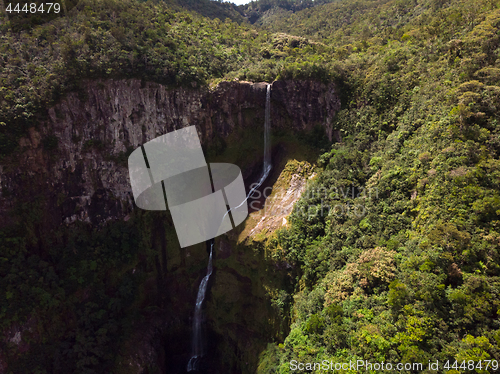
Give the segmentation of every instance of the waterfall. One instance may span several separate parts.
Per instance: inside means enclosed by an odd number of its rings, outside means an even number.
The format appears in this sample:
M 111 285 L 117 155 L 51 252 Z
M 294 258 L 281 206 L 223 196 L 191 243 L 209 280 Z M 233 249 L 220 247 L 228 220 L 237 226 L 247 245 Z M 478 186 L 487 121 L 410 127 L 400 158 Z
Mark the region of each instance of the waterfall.
M 244 204 L 252 195 L 257 188 L 259 188 L 268 176 L 272 168 L 271 159 L 271 152 L 270 129 L 270 106 L 271 84 L 268 84 L 266 94 L 265 114 L 264 131 L 264 153 L 263 172 L 261 177 L 257 183 L 251 189 L 244 201 L 239 205 L 235 208 L 238 208 Z M 231 209 L 226 212 L 223 218 L 224 219 Z
M 199 363 L 199 359 L 205 354 L 204 349 L 204 345 L 202 333 L 203 312 L 202 307 L 205 297 L 209 279 L 212 273 L 213 267 L 212 262 L 214 241 L 212 239 L 209 258 L 206 275 L 201 282 L 198 292 L 196 302 L 193 325 L 192 346 L 192 354 L 187 366 L 187 372 L 198 370 Z
M 267 176 L 271 168 L 271 159 L 270 138 L 269 140 L 270 134 L 270 102 L 271 88 L 271 84 L 268 84 L 266 94 L 265 114 L 264 135 L 264 164 L 263 175 Z
M 205 353 L 204 350 L 202 331 L 202 325 L 203 319 L 202 306 L 205 298 L 208 282 L 213 270 L 212 261 L 214 241 L 212 238 L 209 260 L 207 269 L 207 273 L 200 284 L 197 296 L 195 310 L 193 325 L 192 348 L 192 354 L 187 366 L 187 372 L 199 370 L 199 361 Z M 268 176 L 272 168 L 271 159 L 270 124 L 270 106 L 271 84 L 267 84 L 265 112 L 264 135 L 264 152 L 263 173 L 258 183 L 252 188 L 243 202 L 238 207 L 245 203 L 257 188 L 259 188 Z M 230 210 L 228 210 L 222 219 L 228 214 Z
M 264 152 L 263 173 L 258 183 L 252 188 L 247 196 L 247 198 L 242 204 L 250 197 L 257 188 L 259 188 L 268 176 L 272 168 L 271 159 L 271 143 L 270 139 L 271 117 L 270 113 L 271 111 L 270 102 L 271 88 L 272 84 L 268 84 L 266 92 L 265 115 L 264 130 Z

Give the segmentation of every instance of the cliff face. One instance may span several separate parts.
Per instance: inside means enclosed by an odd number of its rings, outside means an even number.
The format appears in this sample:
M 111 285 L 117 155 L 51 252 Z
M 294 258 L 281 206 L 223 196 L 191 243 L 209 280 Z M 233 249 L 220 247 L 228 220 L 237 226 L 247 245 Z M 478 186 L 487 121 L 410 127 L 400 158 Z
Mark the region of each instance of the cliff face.
M 56 106 L 48 110 L 47 120 L 29 131 L 29 135 L 20 140 L 21 151 L 14 157 L 0 161 L 0 229 L 18 220 L 31 250 L 45 256 L 54 242 L 67 243 L 68 231 L 83 232 L 90 226 L 93 236 L 109 220 L 110 226 L 123 223 L 137 229 L 137 254 L 123 264 L 117 282 L 130 277 L 139 287 L 134 296 L 144 306 L 154 306 L 156 312 L 142 312 L 142 318 L 131 327 L 134 332 L 122 345 L 125 359 L 118 363 L 118 372 L 144 373 L 147 367 L 156 367 L 159 373 L 182 372 L 190 356 L 192 314 L 198 285 L 206 272 L 207 254 L 203 244 L 181 250 L 166 213 L 154 212 L 149 215 L 135 208 L 128 179 L 127 160 L 128 153 L 145 142 L 173 130 L 192 125 L 196 126 L 204 147 L 209 150 L 226 141 L 239 149 L 239 161 L 252 161 L 243 167 L 230 151 L 226 161 L 240 165 L 250 182 L 261 174 L 262 137 L 267 83 L 224 82 L 212 89 L 195 87 L 172 89 L 153 83 L 142 83 L 138 80 L 87 82 L 79 92 L 70 93 Z M 214 269 L 207 302 L 207 332 L 210 342 L 207 359 L 214 372 L 255 372 L 259 355 L 271 337 L 280 335 L 284 326 L 269 303 L 270 289 L 278 290 L 288 282 L 286 272 L 276 271 L 276 265 L 257 253 L 227 238 L 221 240 L 214 254 Z M 335 86 L 311 82 L 274 82 L 271 97 L 271 128 L 285 133 L 306 130 L 316 125 L 329 126 L 340 105 Z M 13 326 L 3 334 L 3 341 L 17 344 L 18 350 L 31 351 L 20 344 L 30 324 L 25 323 Z M 84 291 L 67 290 L 77 300 L 84 301 L 93 294 L 89 288 Z M 5 365 L 0 352 L 0 374 Z M 247 147 L 252 144 L 255 152 L 250 154 Z M 272 154 L 281 153 L 279 144 Z M 54 260 L 57 269 L 60 260 L 57 256 Z M 279 165 L 275 164 L 275 172 L 279 174 Z M 78 221 L 91 225 L 77 225 Z M 107 292 L 113 294 L 113 286 Z
M 144 83 L 138 80 L 87 81 L 80 92 L 70 93 L 56 106 L 48 110 L 48 120 L 35 129 L 31 129 L 28 137 L 21 139 L 20 143 L 22 150 L 20 157 L 6 165 L 0 165 L 0 181 L 2 188 L 0 195 L 0 225 L 8 223 L 8 212 L 16 199 L 23 200 L 43 191 L 47 225 L 54 227 L 62 223 L 69 224 L 76 221 L 83 221 L 97 225 L 110 219 L 125 218 L 134 208 L 126 165 L 127 153 L 149 140 L 173 130 L 195 124 L 204 146 L 209 146 L 215 137 L 225 138 L 236 129 L 262 129 L 263 123 L 267 83 L 224 82 L 212 89 L 183 88 L 173 89 L 154 83 Z M 324 125 L 331 140 L 332 134 L 331 121 L 341 105 L 334 85 L 313 82 L 278 81 L 273 83 L 271 98 L 272 129 L 306 130 L 316 125 Z
M 20 140 L 21 151 L 14 157 L 0 161 L 0 229 L 17 221 L 28 244 L 29 251 L 46 257 L 54 242 L 66 249 L 69 231 L 95 234 L 110 220 L 110 226 L 124 223 L 137 229 L 138 254 L 123 264 L 117 282 L 130 276 L 139 286 L 134 297 L 146 306 L 158 308 L 154 314 L 143 313 L 143 318 L 130 328 L 135 332 L 122 345 L 126 359 L 117 366 L 127 368 L 128 372 L 143 373 L 146 367 L 156 367 L 158 372 L 182 372 L 190 356 L 192 314 L 198 286 L 206 271 L 206 253 L 203 244 L 180 250 L 166 213 L 148 215 L 135 207 L 128 178 L 127 161 L 128 154 L 142 144 L 168 132 L 195 124 L 207 154 L 222 144 L 222 161 L 233 162 L 241 167 L 248 183 L 260 177 L 267 83 L 223 82 L 212 89 L 195 87 L 172 89 L 153 83 L 144 83 L 138 80 L 88 81 L 79 92 L 70 93 L 47 113 L 47 120 L 29 131 L 28 135 Z M 226 238 L 222 240 L 214 254 L 215 268 L 207 302 L 207 333 L 210 341 L 215 343 L 209 347 L 206 364 L 213 369 L 205 372 L 255 372 L 259 355 L 269 340 L 284 328 L 271 306 L 269 289 L 278 289 L 287 282 L 285 273 L 276 271 L 275 265 L 241 245 Z M 282 138 L 295 131 L 306 131 L 316 125 L 324 125 L 329 132 L 332 119 L 340 105 L 335 86 L 312 82 L 273 82 L 271 94 L 271 126 Z M 30 325 L 26 323 L 13 325 L 3 333 L 3 341 L 15 344 L 18 350 L 27 354 L 32 350 L 23 343 Z M 85 301 L 92 292 L 68 290 L 76 300 Z M 282 146 L 277 144 L 272 154 L 279 154 Z M 0 355 L 0 374 L 5 361 Z M 76 327 L 68 326 L 68 335 Z M 279 174 L 279 165 L 275 164 L 275 172 Z M 55 257 L 55 269 L 60 265 Z M 31 337 L 37 342 L 41 336 Z

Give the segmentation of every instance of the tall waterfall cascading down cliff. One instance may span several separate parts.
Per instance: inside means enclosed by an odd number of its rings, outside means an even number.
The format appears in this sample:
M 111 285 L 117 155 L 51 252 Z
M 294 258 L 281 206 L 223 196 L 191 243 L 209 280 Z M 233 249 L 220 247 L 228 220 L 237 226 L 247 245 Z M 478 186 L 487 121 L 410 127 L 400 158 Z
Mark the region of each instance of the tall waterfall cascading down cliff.
M 271 151 L 270 130 L 271 126 L 270 121 L 270 106 L 271 84 L 268 83 L 266 93 L 265 113 L 264 134 L 264 150 L 263 173 L 259 180 L 249 192 L 245 201 L 252 196 L 253 192 L 258 188 L 259 188 L 269 175 L 272 168 L 271 159 Z
M 267 84 L 266 97 L 265 114 L 264 149 L 264 168 L 263 172 L 262 181 L 268 176 L 271 169 L 271 164 L 270 129 L 270 106 L 271 84 Z
M 199 366 L 200 360 L 205 353 L 202 329 L 203 316 L 202 307 L 205 297 L 209 279 L 212 273 L 213 267 L 212 261 L 214 241 L 212 238 L 207 272 L 200 285 L 197 296 L 193 324 L 192 347 L 192 354 L 187 366 L 187 371 L 190 372 L 199 370 Z M 264 134 L 264 151 L 263 172 L 261 177 L 257 183 L 253 186 L 244 201 L 238 207 L 245 203 L 258 187 L 259 188 L 269 175 L 272 168 L 271 159 L 270 120 L 270 106 L 271 84 L 268 83 L 266 93 L 265 113 Z M 227 216 L 230 210 L 226 211 Z
M 208 265 L 207 268 L 207 273 L 200 284 L 197 296 L 195 310 L 193 325 L 192 348 L 192 355 L 187 366 L 187 371 L 189 372 L 198 370 L 200 358 L 205 354 L 202 332 L 203 314 L 202 307 L 205 297 L 209 279 L 212 273 L 213 267 L 212 259 L 213 253 L 214 240 L 212 238 Z
M 264 132 L 264 152 L 263 171 L 262 175 L 257 183 L 251 188 L 244 201 L 236 207 L 238 208 L 242 205 L 248 201 L 248 200 L 258 188 L 259 188 L 269 175 L 272 168 L 271 157 L 270 123 L 270 106 L 271 84 L 268 83 L 266 93 L 265 115 Z M 225 216 L 229 213 L 231 209 L 226 212 Z

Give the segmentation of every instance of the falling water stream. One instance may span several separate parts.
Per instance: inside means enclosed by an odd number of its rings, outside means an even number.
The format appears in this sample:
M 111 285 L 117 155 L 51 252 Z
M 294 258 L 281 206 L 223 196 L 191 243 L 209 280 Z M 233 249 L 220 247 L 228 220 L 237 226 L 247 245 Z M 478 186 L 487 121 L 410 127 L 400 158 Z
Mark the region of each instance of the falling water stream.
M 264 142 L 264 165 L 263 176 L 267 177 L 271 168 L 271 159 L 270 138 L 269 140 L 270 134 L 270 102 L 271 88 L 271 84 L 267 84 L 266 97 L 265 111 Z
M 197 295 L 193 325 L 192 352 L 192 356 L 188 363 L 187 370 L 188 372 L 198 370 L 199 360 L 204 354 L 204 350 L 202 332 L 202 324 L 203 320 L 202 307 L 205 298 L 208 282 L 213 270 L 212 262 L 214 241 L 212 239 L 211 244 L 207 273 L 201 282 Z
M 187 366 L 187 372 L 199 370 L 199 365 L 201 357 L 205 354 L 202 333 L 202 325 L 203 319 L 202 306 L 205 298 L 208 282 L 213 270 L 212 262 L 214 241 L 212 239 L 211 244 L 207 273 L 200 284 L 197 296 L 195 310 L 193 325 L 192 348 L 192 354 Z M 244 204 L 257 188 L 259 188 L 268 176 L 272 167 L 271 161 L 270 122 L 270 106 L 271 84 L 268 83 L 266 93 L 265 115 L 264 132 L 264 153 L 263 172 L 261 177 L 248 194 L 244 201 L 238 207 Z M 224 214 L 223 221 L 226 216 Z M 227 215 L 230 210 L 228 210 Z

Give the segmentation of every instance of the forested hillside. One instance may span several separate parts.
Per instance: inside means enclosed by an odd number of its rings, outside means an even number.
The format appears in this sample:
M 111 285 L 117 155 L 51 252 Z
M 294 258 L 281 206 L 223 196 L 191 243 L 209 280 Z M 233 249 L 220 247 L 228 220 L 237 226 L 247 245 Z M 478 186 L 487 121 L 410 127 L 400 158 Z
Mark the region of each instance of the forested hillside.
M 3 19 L 0 29 L 0 163 L 15 163 L 21 136 L 47 116 L 47 109 L 71 91 L 81 92 L 82 83 L 87 79 L 134 78 L 179 87 L 213 86 L 223 81 L 310 80 L 335 83 L 343 100 L 332 126 L 343 136 L 317 160 L 317 173 L 291 215 L 287 226 L 252 244 L 292 280 L 274 299 L 272 305 L 288 325 L 282 341 L 276 336 L 259 358 L 258 373 L 290 373 L 290 360 L 305 362 L 368 360 L 372 362 L 428 362 L 500 360 L 500 0 L 348 0 L 310 2 L 259 0 L 246 6 L 190 1 L 81 0 L 64 15 L 42 22 L 25 22 L 19 30 Z M 142 243 L 138 228 L 124 222 L 96 234 L 65 239 L 71 249 L 91 247 L 105 259 L 98 265 L 60 246 L 50 249 L 65 260 L 52 269 L 53 257 L 38 252 L 40 232 L 23 233 L 29 222 L 2 229 L 0 237 L 0 301 L 0 330 L 37 316 L 39 334 L 47 336 L 23 359 L 10 343 L 1 341 L 10 366 L 50 373 L 54 367 L 77 372 L 112 372 L 120 359 L 115 350 L 125 333 L 121 329 L 146 305 L 130 296 L 140 287 L 121 274 L 107 287 L 117 291 L 112 305 L 104 295 L 97 295 L 86 312 L 79 312 L 83 284 L 98 289 L 115 269 L 128 269 L 138 255 L 132 244 Z M 78 334 L 67 338 L 64 315 L 72 314 L 70 322 L 79 326 Z M 20 217 L 32 219 L 38 212 L 23 204 L 16 207 Z M 450 373 L 496 373 L 483 368 L 451 368 Z M 46 152 L 58 148 L 54 138 L 42 139 Z M 33 361 L 56 353 L 60 364 Z M 324 144 L 311 137 L 310 145 Z
M 284 19 L 283 14 L 291 13 L 299 11 L 335 1 L 336 0 L 259 0 L 249 2 L 248 4 L 242 5 L 239 8 L 252 24 L 261 24 L 272 15 L 277 13 L 282 15 Z
M 262 358 L 260 372 L 291 372 L 289 361 L 318 362 L 324 359 L 334 362 L 364 359 L 374 362 L 413 362 L 500 359 L 499 303 L 500 281 L 499 252 L 500 176 L 499 171 L 500 11 L 495 1 L 357 1 L 326 4 L 276 19 L 264 29 L 298 35 L 326 44 L 330 49 L 329 62 L 340 72 L 348 93 L 344 108 L 337 116 L 335 126 L 344 133 L 344 141 L 318 159 L 324 169 L 294 211 L 291 228 L 282 231 L 268 243 L 278 257 L 294 266 L 297 271 L 294 291 L 281 297 L 284 310 L 289 306 L 293 321 L 290 333 L 283 344 L 271 345 Z M 487 372 L 476 369 L 455 368 L 454 372 Z
M 68 18 L 61 15 L 52 21 L 40 24 L 23 22 L 26 31 L 11 30 L 11 22 L 0 25 L 2 29 L 0 48 L 0 77 L 2 84 L 2 98 L 0 105 L 0 154 L 7 154 L 15 149 L 18 138 L 31 126 L 42 118 L 47 108 L 67 92 L 78 89 L 80 83 L 86 79 L 107 78 L 139 78 L 173 86 L 207 84 L 215 79 L 238 77 L 255 81 L 264 80 L 271 81 L 279 76 L 286 77 L 291 74 L 288 67 L 297 75 L 308 77 L 310 72 L 299 72 L 292 62 L 311 56 L 315 61 L 322 56 L 319 52 L 328 51 L 327 47 L 301 38 L 272 34 L 258 30 L 243 22 L 237 23 L 228 18 L 223 19 L 204 17 L 194 12 L 187 12 L 185 8 L 199 9 L 203 14 L 220 14 L 221 3 L 214 3 L 210 9 L 210 2 L 179 2 L 186 7 L 181 9 L 177 3 L 101 0 L 84 0 L 68 11 Z M 325 69 L 320 64 L 314 63 L 314 72 Z M 289 47 L 300 46 L 300 52 Z

